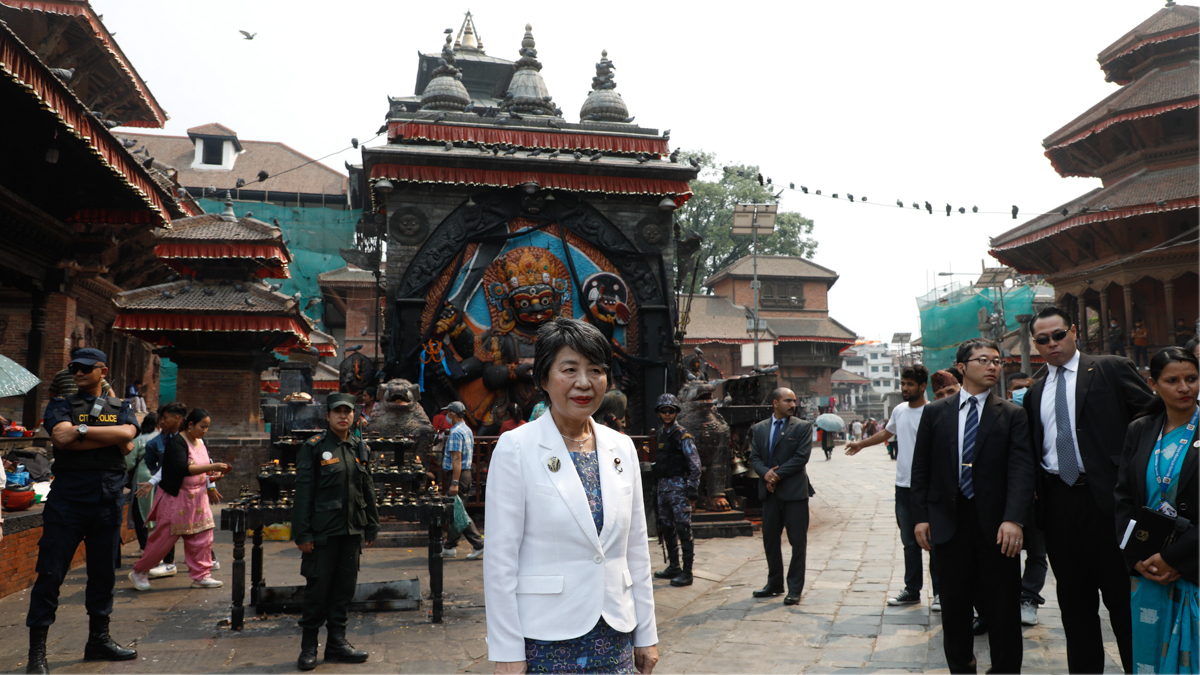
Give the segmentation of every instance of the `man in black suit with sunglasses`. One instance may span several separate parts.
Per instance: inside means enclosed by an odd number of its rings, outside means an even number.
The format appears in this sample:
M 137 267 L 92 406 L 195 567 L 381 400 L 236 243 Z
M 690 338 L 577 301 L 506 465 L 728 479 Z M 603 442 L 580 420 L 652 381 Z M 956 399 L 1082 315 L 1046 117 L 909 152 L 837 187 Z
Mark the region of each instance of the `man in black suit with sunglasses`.
M 1098 605 L 1100 594 L 1109 613 L 1125 673 L 1132 673 L 1129 575 L 1114 535 L 1114 491 L 1124 439 L 1129 422 L 1152 398 L 1151 391 L 1130 360 L 1122 356 L 1092 356 L 1078 352 L 1076 328 L 1067 313 L 1051 306 L 1036 314 L 1031 326 L 1036 348 L 1049 367 L 1046 376 L 1032 386 L 1022 401 L 1032 428 L 1034 450 L 1039 462 L 1036 505 L 1038 522 L 1044 525 L 1049 561 L 1054 571 L 1067 645 L 1068 667 L 1070 673 L 1098 673 L 1104 671 L 1104 654 Z

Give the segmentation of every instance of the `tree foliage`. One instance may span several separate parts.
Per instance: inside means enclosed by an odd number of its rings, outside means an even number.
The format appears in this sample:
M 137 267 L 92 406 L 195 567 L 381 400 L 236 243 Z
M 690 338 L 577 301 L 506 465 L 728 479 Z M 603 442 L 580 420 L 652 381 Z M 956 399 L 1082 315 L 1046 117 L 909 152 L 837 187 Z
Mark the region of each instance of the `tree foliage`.
M 702 169 L 698 178 L 689 184 L 694 195 L 676 214 L 682 240 L 698 233 L 704 240 L 698 255 L 699 267 L 696 274 L 698 292 L 703 280 L 751 252 L 752 236 L 732 236 L 733 209 L 736 204 L 752 204 L 775 203 L 782 188 L 759 182 L 760 172 L 758 166 L 737 164 L 721 166 L 714 154 L 697 151 L 683 151 L 680 162 L 691 156 L 701 163 Z M 758 238 L 758 252 L 762 255 L 788 255 L 812 259 L 818 244 L 812 237 L 813 221 L 796 212 L 783 211 L 782 207 L 777 217 L 775 234 Z M 687 292 L 691 284 L 691 278 L 683 280 L 683 291 Z

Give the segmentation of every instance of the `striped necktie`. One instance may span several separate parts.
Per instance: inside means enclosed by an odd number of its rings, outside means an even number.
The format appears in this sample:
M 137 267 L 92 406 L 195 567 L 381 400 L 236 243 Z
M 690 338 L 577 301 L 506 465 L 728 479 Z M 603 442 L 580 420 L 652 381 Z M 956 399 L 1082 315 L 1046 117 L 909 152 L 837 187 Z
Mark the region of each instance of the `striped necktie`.
M 979 418 L 976 408 L 978 400 L 973 396 L 967 399 L 969 407 L 963 433 L 963 450 L 961 464 L 960 488 L 963 494 L 969 499 L 974 497 L 972 473 L 974 455 Z

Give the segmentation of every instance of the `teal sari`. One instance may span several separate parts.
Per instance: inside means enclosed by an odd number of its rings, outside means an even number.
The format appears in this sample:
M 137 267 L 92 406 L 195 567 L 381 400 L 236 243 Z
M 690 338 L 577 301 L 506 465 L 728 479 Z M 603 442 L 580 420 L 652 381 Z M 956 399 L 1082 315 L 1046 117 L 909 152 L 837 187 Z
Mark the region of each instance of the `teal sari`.
M 1200 587 L 1182 578 L 1166 585 L 1141 577 L 1131 577 L 1132 638 L 1134 673 L 1198 673 L 1196 660 L 1200 649 Z M 1187 453 L 1187 445 L 1180 446 L 1180 442 L 1190 440 L 1192 432 L 1187 425 L 1182 425 L 1161 437 L 1147 466 L 1146 479 L 1147 508 L 1157 508 L 1160 500 L 1158 476 L 1170 474 L 1170 487 L 1163 497 L 1171 506 L 1176 506 L 1176 494 L 1183 458 L 1173 462 L 1174 453 Z

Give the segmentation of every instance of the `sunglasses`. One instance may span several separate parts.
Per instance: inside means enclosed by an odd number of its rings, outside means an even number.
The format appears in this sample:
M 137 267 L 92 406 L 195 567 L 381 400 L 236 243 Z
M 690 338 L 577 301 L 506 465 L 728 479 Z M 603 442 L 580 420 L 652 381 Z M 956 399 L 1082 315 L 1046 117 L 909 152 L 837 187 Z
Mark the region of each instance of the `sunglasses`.
M 95 365 L 86 365 L 74 363 L 68 365 L 68 372 L 73 375 L 78 373 L 89 374 L 95 369 Z
M 1034 341 L 1040 345 L 1046 345 L 1052 340 L 1055 342 L 1061 342 L 1067 335 L 1069 330 L 1059 330 L 1054 332 L 1049 336 L 1043 335 L 1035 336 Z

